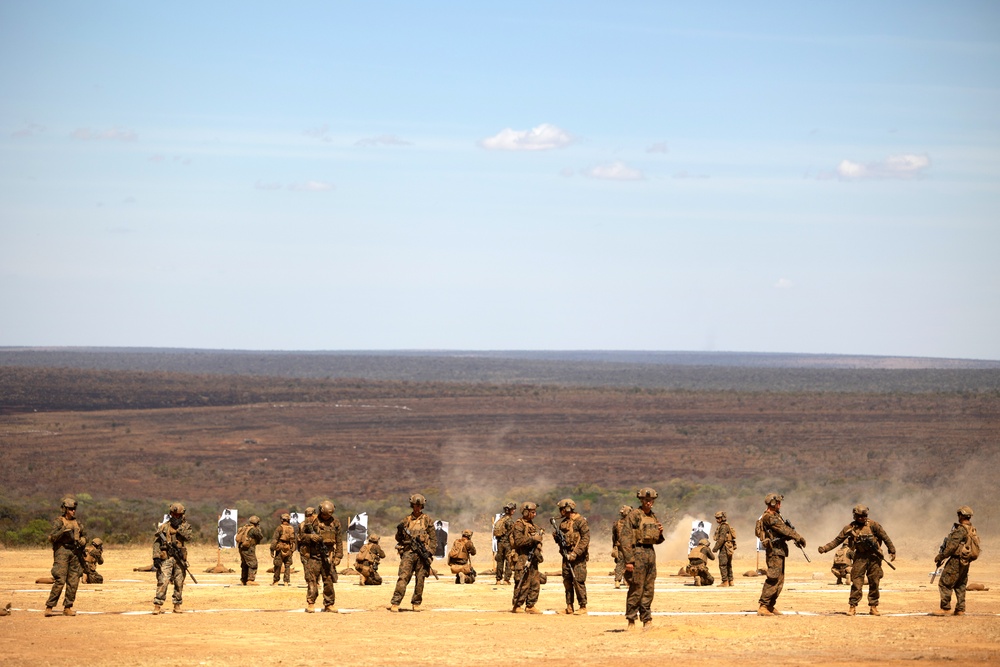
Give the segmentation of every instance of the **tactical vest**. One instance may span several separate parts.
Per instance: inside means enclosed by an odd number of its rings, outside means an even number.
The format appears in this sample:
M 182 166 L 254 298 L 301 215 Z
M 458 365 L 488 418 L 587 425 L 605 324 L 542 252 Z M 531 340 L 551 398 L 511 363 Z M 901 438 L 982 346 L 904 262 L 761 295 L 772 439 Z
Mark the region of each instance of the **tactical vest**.
M 646 515 L 644 512 L 640 511 L 641 516 L 639 525 L 636 530 L 636 544 L 647 545 L 655 545 L 660 541 L 661 533 L 657 520 L 654 514 Z

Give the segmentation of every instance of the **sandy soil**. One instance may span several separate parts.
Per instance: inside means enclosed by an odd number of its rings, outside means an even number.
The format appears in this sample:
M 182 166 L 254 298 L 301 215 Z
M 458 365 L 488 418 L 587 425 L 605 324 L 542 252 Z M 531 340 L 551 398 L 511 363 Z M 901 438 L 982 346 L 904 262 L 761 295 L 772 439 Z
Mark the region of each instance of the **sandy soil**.
M 271 587 L 269 574 L 259 573 L 260 587 L 240 587 L 236 553 L 225 551 L 221 562 L 237 571 L 231 574 L 204 573 L 218 561 L 217 549 L 195 547 L 190 558 L 200 585 L 187 582 L 184 614 L 151 615 L 154 574 L 131 569 L 149 563 L 148 547 L 107 549 L 103 585 L 80 585 L 75 617 L 42 617 L 49 586 L 33 582 L 47 575 L 52 561 L 49 550 L 0 550 L 0 604 L 13 603 L 12 616 L 0 618 L 0 662 L 5 665 L 189 665 L 256 664 L 305 665 L 370 662 L 427 665 L 458 660 L 468 665 L 601 665 L 631 661 L 706 660 L 725 665 L 795 664 L 800 665 L 919 664 L 984 665 L 1000 663 L 1000 566 L 988 558 L 973 565 L 973 581 L 985 583 L 992 591 L 969 591 L 966 617 L 929 617 L 937 605 L 937 587 L 928 584 L 929 563 L 900 560 L 884 579 L 880 617 L 846 615 L 848 586 L 834 586 L 827 557 L 814 556 L 812 565 L 793 553 L 779 608 L 786 612 L 782 617 L 760 618 L 754 613 L 762 579 L 738 576 L 754 564 L 752 558 L 739 561 L 735 588 L 691 587 L 689 578 L 672 576 L 682 563 L 661 558 L 652 630 L 626 634 L 623 614 L 626 590 L 614 590 L 608 562 L 590 562 L 588 617 L 556 614 L 565 606 L 562 585 L 550 561 L 542 569 L 553 574 L 541 593 L 542 615 L 509 614 L 511 587 L 494 587 L 491 575 L 472 585 L 456 586 L 450 576 L 427 582 L 423 612 L 403 612 L 391 615 L 385 610 L 395 579 L 395 563 L 387 560 L 381 569 L 387 583 L 380 587 L 359 587 L 356 576 L 343 575 L 336 587 L 338 614 L 304 614 L 305 590 L 300 571 L 293 574 L 292 587 Z M 484 571 L 491 565 L 480 557 L 478 567 Z

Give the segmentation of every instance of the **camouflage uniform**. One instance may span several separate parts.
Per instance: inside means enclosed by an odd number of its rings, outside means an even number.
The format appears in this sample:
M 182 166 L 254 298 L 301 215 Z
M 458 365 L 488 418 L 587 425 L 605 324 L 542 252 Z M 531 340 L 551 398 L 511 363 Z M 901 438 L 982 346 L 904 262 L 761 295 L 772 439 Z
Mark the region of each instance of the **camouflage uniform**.
M 688 555 L 689 564 L 687 568 L 687 573 L 695 578 L 695 586 L 711 586 L 714 582 L 714 578 L 710 572 L 707 564 L 708 560 L 715 560 L 715 556 L 708 545 L 708 540 L 702 538 L 691 550 Z
M 274 531 L 270 545 L 270 551 L 273 558 L 273 576 L 272 585 L 277 584 L 281 578 L 282 570 L 284 570 L 284 585 L 290 585 L 290 574 L 293 561 L 293 555 L 297 547 L 297 542 L 294 528 L 290 524 L 290 515 L 286 513 L 281 515 L 281 523 Z M 305 561 L 302 566 L 305 567 Z
M 154 599 L 154 614 L 159 614 L 165 601 L 168 587 L 172 582 L 173 586 L 172 599 L 175 613 L 180 613 L 183 600 L 183 590 L 186 573 L 178 559 L 168 551 L 168 545 L 174 545 L 180 555 L 180 560 L 187 561 L 186 543 L 193 537 L 193 529 L 184 517 L 185 509 L 179 502 L 170 506 L 170 520 L 160 525 L 154 537 L 152 553 L 157 573 L 157 587 Z
M 853 554 L 846 542 L 834 553 L 834 561 L 831 570 L 835 577 L 838 585 L 850 580 L 850 569 L 852 564 Z
M 879 584 L 883 576 L 881 546 L 884 542 L 891 560 L 895 559 L 896 551 L 892 542 L 880 524 L 868 519 L 868 508 L 858 504 L 854 509 L 854 521 L 843 528 L 834 540 L 820 547 L 818 552 L 825 553 L 846 541 L 854 555 L 851 570 L 851 590 L 849 598 L 849 615 L 853 615 L 862 595 L 866 576 L 869 584 L 868 601 L 871 615 L 878 615 L 877 609 L 880 597 Z
M 571 499 L 563 499 L 558 504 L 562 518 L 558 526 L 566 541 L 569 552 L 562 560 L 561 571 L 564 586 L 566 603 L 566 614 L 573 614 L 574 597 L 579 607 L 578 613 L 585 614 L 588 600 L 586 585 L 587 565 L 589 558 L 590 531 L 588 520 L 575 511 L 576 503 Z
M 717 525 L 714 534 L 714 544 L 711 550 L 718 554 L 720 573 L 720 586 L 733 586 L 732 556 L 736 548 L 736 533 L 727 520 L 726 512 L 716 512 Z
M 645 488 L 637 491 L 637 497 L 640 501 L 640 508 L 632 509 L 626 517 L 622 530 L 620 546 L 626 565 L 625 578 L 628 584 L 628 592 L 625 612 L 629 629 L 633 628 L 638 617 L 647 628 L 652 622 L 651 606 L 654 598 L 657 571 L 654 545 L 661 544 L 664 540 L 662 525 L 652 510 L 652 505 L 658 494 L 653 489 Z
M 411 579 L 415 576 L 415 585 L 411 599 L 412 607 L 416 610 L 421 606 L 425 579 L 430 572 L 431 563 L 425 563 L 413 544 L 414 540 L 420 541 L 431 556 L 436 552 L 437 544 L 433 520 L 422 512 L 427 500 L 421 495 L 416 493 L 409 499 L 413 511 L 398 524 L 395 536 L 400 557 L 397 582 L 390 603 L 390 611 L 397 611 Z
M 496 567 L 495 572 L 497 585 L 510 584 L 512 572 L 510 535 L 515 521 L 513 514 L 517 504 L 507 503 L 504 507 L 504 514 L 495 523 L 493 527 L 493 535 L 496 539 L 497 549 L 495 556 Z
M 255 579 L 258 566 L 258 561 L 256 555 L 256 547 L 262 541 L 264 536 L 259 526 L 259 517 L 251 516 L 244 528 L 237 532 L 237 538 L 236 542 L 241 561 L 241 584 L 246 585 L 256 585 Z M 241 543 L 239 538 L 242 536 L 245 541 Z
M 82 557 L 87 544 L 85 529 L 75 517 L 77 502 L 71 498 L 65 498 L 62 503 L 63 514 L 55 519 L 49 537 L 53 552 L 53 565 L 51 571 L 53 583 L 46 605 L 45 616 L 51 616 L 63 593 L 64 615 L 75 615 L 73 608 L 79 583 L 83 573 Z
M 96 571 L 96 566 L 104 564 L 103 553 L 103 541 L 99 538 L 94 538 L 91 543 L 86 548 L 84 554 L 84 573 L 87 584 L 102 584 L 104 580 L 102 575 Z
M 456 539 L 448 555 L 448 564 L 452 573 L 456 575 L 455 584 L 470 584 L 475 581 L 477 574 L 471 563 L 471 556 L 476 555 L 477 551 L 472 539 L 473 531 L 465 530 L 460 538 Z
M 360 585 L 382 585 L 382 579 L 378 572 L 378 567 L 380 560 L 385 558 L 386 554 L 379 544 L 379 536 L 371 533 L 366 544 L 362 546 L 358 553 L 355 563 L 355 568 L 361 576 L 360 581 Z
M 616 589 L 620 588 L 625 572 L 625 561 L 623 553 L 620 546 L 622 530 L 625 524 L 625 518 L 633 508 L 624 504 L 619 510 L 621 518 L 612 525 L 612 550 L 611 554 L 615 563 L 614 574 L 614 583 Z
M 523 605 L 527 613 L 541 613 L 534 608 L 539 598 L 541 582 L 538 569 L 539 563 L 543 562 L 542 551 L 542 537 L 544 533 L 532 522 L 537 510 L 537 504 L 530 502 L 522 504 L 522 518 L 515 520 L 511 533 L 511 540 L 514 557 L 513 576 L 515 583 L 512 599 L 512 611 L 517 613 Z
M 964 615 L 966 608 L 965 600 L 970 566 L 972 560 L 967 544 L 971 547 L 974 543 L 978 545 L 979 540 L 978 533 L 971 523 L 972 509 L 967 506 L 958 509 L 959 520 L 945 539 L 939 553 L 935 558 L 935 563 L 939 565 L 944 562 L 939 581 L 940 609 L 934 615 L 943 615 L 950 610 L 952 594 L 954 591 L 955 601 L 954 615 Z
M 341 524 L 334 514 L 335 504 L 329 500 L 320 504 L 319 515 L 301 525 L 300 541 L 304 543 L 304 550 L 308 548 L 308 557 L 304 563 L 304 572 L 307 585 L 307 602 L 306 611 L 311 613 L 319 593 L 319 583 L 322 578 L 324 612 L 335 612 L 335 593 L 334 584 L 337 580 L 336 566 L 341 562 L 343 555 L 342 533 Z
M 780 614 L 774 607 L 783 588 L 785 568 L 785 560 L 789 553 L 787 541 L 792 539 L 800 548 L 806 545 L 805 539 L 780 516 L 780 506 L 783 496 L 771 493 L 766 496 L 765 501 L 767 508 L 758 521 L 757 535 L 765 549 L 767 572 L 759 600 L 758 615 L 767 616 Z

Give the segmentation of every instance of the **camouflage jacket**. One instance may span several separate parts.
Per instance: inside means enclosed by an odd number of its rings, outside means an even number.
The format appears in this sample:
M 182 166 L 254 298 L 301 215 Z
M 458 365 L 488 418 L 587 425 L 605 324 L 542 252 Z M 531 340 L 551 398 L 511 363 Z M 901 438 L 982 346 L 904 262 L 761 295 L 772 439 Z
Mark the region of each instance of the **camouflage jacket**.
M 384 550 L 376 543 L 368 542 L 362 546 L 357 555 L 356 559 L 356 563 L 368 563 L 376 566 L 380 561 L 386 557 Z
M 657 526 L 659 522 L 654 512 L 650 511 L 648 515 L 640 508 L 635 508 L 625 517 L 620 540 L 620 549 L 626 564 L 634 564 L 637 549 L 662 543 L 665 539 L 661 529 Z
M 834 540 L 821 547 L 823 552 L 830 551 L 842 543 L 846 541 L 849 547 L 854 553 L 854 558 L 863 558 L 874 555 L 875 552 L 881 553 L 881 547 L 884 542 L 889 554 L 895 554 L 896 550 L 890 538 L 880 524 L 866 518 L 863 522 L 852 522 L 844 527 Z
M 731 555 L 732 551 L 735 551 L 736 547 L 735 532 L 728 522 L 724 521 L 717 525 L 713 536 L 715 541 L 711 551 L 716 552 L 720 552 L 723 548 L 727 548 L 727 552 Z
M 408 551 L 413 551 L 412 540 L 416 539 L 422 542 L 432 556 L 437 550 L 437 539 L 433 521 L 427 514 L 421 513 L 420 517 L 414 517 L 412 513 L 408 515 L 398 524 L 395 536 L 398 551 L 402 554 Z
M 333 566 L 337 566 L 341 562 L 343 555 L 342 533 L 341 522 L 332 514 L 328 519 L 324 519 L 320 516 L 315 516 L 315 520 L 301 525 L 300 541 L 308 547 L 308 557 L 315 560 L 323 560 L 323 548 L 319 545 L 324 545 Z
M 49 540 L 54 551 L 60 548 L 64 548 L 75 551 L 82 549 L 87 545 L 86 533 L 82 524 L 76 519 L 70 520 L 63 516 L 59 516 L 53 521 L 53 525 L 49 535 Z
M 543 561 L 541 548 L 542 544 L 542 533 L 534 523 L 521 517 L 515 521 L 511 534 L 512 546 L 517 555 L 519 563 L 523 566 L 531 554 L 535 552 L 536 564 Z
M 154 537 L 153 554 L 153 559 L 168 560 L 167 548 L 168 543 L 177 545 L 183 558 L 187 558 L 186 544 L 193 536 L 193 530 L 191 526 L 186 520 L 182 519 L 175 527 L 171 521 L 160 524 Z
M 569 516 L 562 518 L 559 524 L 559 529 L 565 537 L 567 544 L 571 551 L 569 555 L 573 556 L 573 561 L 586 561 L 589 557 L 590 531 L 587 519 L 575 512 L 571 512 Z

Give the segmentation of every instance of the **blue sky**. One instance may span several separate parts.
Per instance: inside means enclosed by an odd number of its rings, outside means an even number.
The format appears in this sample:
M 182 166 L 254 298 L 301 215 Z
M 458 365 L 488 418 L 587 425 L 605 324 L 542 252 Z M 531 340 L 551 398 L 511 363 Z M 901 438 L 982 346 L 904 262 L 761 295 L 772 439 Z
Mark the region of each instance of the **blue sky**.
M 1000 5 L 992 2 L 694 3 L 166 3 L 8 2 L 0 11 L 0 345 L 156 346 L 249 349 L 621 349 L 831 353 L 1000 359 Z

